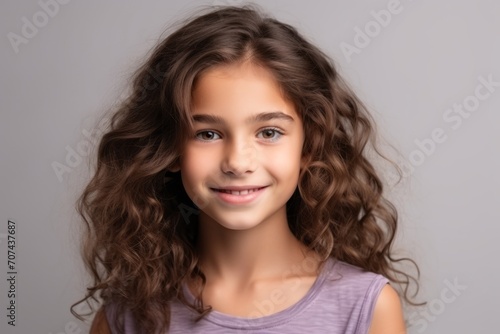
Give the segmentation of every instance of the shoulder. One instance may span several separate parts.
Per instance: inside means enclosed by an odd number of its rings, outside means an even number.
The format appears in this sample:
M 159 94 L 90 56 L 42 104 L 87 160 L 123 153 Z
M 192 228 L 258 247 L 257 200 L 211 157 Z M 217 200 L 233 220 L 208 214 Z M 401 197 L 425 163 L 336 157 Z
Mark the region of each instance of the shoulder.
M 382 275 L 367 271 L 362 268 L 337 260 L 331 259 L 319 299 L 327 314 L 334 315 L 338 319 L 340 318 L 345 319 L 344 328 L 346 333 L 368 333 L 377 307 L 377 319 L 382 312 L 382 308 L 392 300 L 392 291 L 387 292 L 388 289 L 392 289 L 389 284 L 389 280 Z M 382 332 L 369 332 L 372 334 L 377 334 Z M 389 332 L 383 332 L 385 334 L 391 333 Z
M 336 297 L 344 301 L 344 306 L 349 306 L 358 316 L 358 330 L 371 334 L 402 334 L 406 333 L 402 308 L 399 296 L 395 289 L 389 284 L 389 280 L 383 276 L 341 261 L 334 261 L 328 276 L 330 279 L 331 290 L 338 294 Z
M 376 297 L 380 291 L 389 281 L 388 279 L 381 275 L 371 272 L 339 260 L 331 259 L 331 264 L 327 276 L 327 285 L 332 288 L 337 292 L 347 294 L 351 296 L 357 296 L 365 298 L 367 293 L 371 293 L 376 294 L 372 297 Z
M 386 285 L 381 291 L 376 303 L 370 328 L 369 334 L 405 334 L 406 332 L 402 307 L 398 293 L 390 285 Z

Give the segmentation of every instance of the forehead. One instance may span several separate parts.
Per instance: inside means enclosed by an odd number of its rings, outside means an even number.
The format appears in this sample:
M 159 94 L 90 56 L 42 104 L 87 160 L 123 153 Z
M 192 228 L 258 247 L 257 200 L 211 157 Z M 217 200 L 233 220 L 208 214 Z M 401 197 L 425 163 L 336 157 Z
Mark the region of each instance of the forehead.
M 223 65 L 211 68 L 202 73 L 194 86 L 192 95 L 193 113 L 201 111 L 209 111 L 214 112 L 226 110 L 231 110 L 244 113 L 253 111 L 254 112 L 266 110 L 277 110 L 284 109 L 291 112 L 295 111 L 292 102 L 285 98 L 280 86 L 270 71 L 263 67 L 248 62 L 231 65 Z

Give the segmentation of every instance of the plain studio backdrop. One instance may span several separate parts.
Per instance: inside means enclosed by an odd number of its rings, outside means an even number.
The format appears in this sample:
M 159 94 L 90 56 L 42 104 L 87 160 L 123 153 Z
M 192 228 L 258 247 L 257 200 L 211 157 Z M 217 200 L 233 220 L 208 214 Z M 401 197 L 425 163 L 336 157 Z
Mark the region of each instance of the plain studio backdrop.
M 406 310 L 411 333 L 494 333 L 498 327 L 499 301 L 500 207 L 500 130 L 500 42 L 500 2 L 491 0 L 467 1 L 463 0 L 289 1 L 270 0 L 255 2 L 277 18 L 291 24 L 332 57 L 338 69 L 348 80 L 376 118 L 381 136 L 398 150 L 398 154 L 383 146 L 403 166 L 404 178 L 400 184 L 392 187 L 393 173 L 384 168 L 388 181 L 388 195 L 399 209 L 401 228 L 397 248 L 418 261 L 422 272 L 422 299 L 429 301 L 426 307 Z M 78 253 L 79 224 L 73 203 L 89 175 L 88 155 L 98 135 L 95 125 L 100 116 L 126 94 L 126 80 L 169 25 L 202 5 L 241 5 L 242 1 L 73 1 L 63 0 L 19 1 L 9 0 L 0 3 L 1 62 L 0 183 L 0 333 L 85 334 L 90 326 L 73 318 L 68 307 L 83 295 L 89 281 Z M 9 231 L 15 234 L 15 244 L 8 242 Z

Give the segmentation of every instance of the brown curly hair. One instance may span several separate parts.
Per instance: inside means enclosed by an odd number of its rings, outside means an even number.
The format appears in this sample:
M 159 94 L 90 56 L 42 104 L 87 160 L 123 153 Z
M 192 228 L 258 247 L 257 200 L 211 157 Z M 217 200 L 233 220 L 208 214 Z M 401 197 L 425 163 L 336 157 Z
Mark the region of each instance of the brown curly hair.
M 383 181 L 366 155 L 370 143 L 377 154 L 390 162 L 376 147 L 375 125 L 367 109 L 339 75 L 329 57 L 299 34 L 295 28 L 268 16 L 254 6 L 213 8 L 192 18 L 162 41 L 135 74 L 131 94 L 112 115 L 109 129 L 103 136 L 98 147 L 95 173 L 78 200 L 77 209 L 86 227 L 82 249 L 83 260 L 93 279 L 86 296 L 72 306 L 100 296 L 105 303 L 116 302 L 119 307 L 115 321 L 122 330 L 124 309 L 130 309 L 141 332 L 155 333 L 168 330 L 170 322 L 169 301 L 176 298 L 199 313 L 201 318 L 211 310 L 204 307 L 199 292 L 195 305 L 190 305 L 182 293 L 181 285 L 189 279 L 197 279 L 205 286 L 206 278 L 199 265 L 194 246 L 197 224 L 195 214 L 190 216 L 186 225 L 184 207 L 196 208 L 183 188 L 179 172 L 171 172 L 177 166 L 192 125 L 190 116 L 191 94 L 197 79 L 208 69 L 217 65 L 235 64 L 245 59 L 264 67 L 273 74 L 285 97 L 292 101 L 302 120 L 306 135 L 303 150 L 306 161 L 299 177 L 298 187 L 287 204 L 287 217 L 291 231 L 303 244 L 326 260 L 332 257 L 385 276 L 404 287 L 403 299 L 413 304 L 408 293 L 408 285 L 417 279 L 398 268 L 397 262 L 407 260 L 416 265 L 413 261 L 405 258 L 394 258 L 392 248 L 398 223 L 397 210 L 383 195 Z

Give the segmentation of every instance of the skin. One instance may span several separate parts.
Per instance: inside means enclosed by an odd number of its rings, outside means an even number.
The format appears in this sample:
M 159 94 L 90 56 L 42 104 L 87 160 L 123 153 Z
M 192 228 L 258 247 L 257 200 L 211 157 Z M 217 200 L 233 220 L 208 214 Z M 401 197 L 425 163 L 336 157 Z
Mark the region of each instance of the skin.
M 267 313 L 275 313 L 293 304 L 306 294 L 317 276 L 319 259 L 295 238 L 289 228 L 286 215 L 286 204 L 296 189 L 302 161 L 301 157 L 304 135 L 301 120 L 292 103 L 284 99 L 276 82 L 267 70 L 248 63 L 214 68 L 201 76 L 193 92 L 193 108 L 194 130 L 183 152 L 180 168 L 184 187 L 190 197 L 200 209 L 199 222 L 199 237 L 197 246 L 201 266 L 207 278 L 203 299 L 216 310 L 231 315 L 250 317 L 267 315 L 257 309 L 255 305 L 268 300 L 273 292 L 285 296 L 272 304 Z M 229 204 L 220 199 L 214 188 L 244 185 L 266 186 L 256 200 L 247 204 Z M 269 118 L 256 120 L 256 115 L 267 114 Z
M 211 305 L 214 310 L 230 315 L 252 318 L 266 316 L 288 308 L 304 297 L 316 279 L 319 271 L 319 257 L 298 241 L 289 229 L 286 214 L 286 203 L 296 189 L 300 170 L 302 166 L 302 148 L 305 136 L 300 118 L 292 103 L 284 98 L 275 80 L 267 70 L 247 62 L 239 64 L 212 68 L 200 77 L 193 92 L 192 116 L 194 120 L 194 130 L 184 150 L 179 168 L 185 190 L 200 210 L 197 251 L 200 256 L 200 264 L 207 279 L 202 298 L 205 305 Z M 405 330 L 399 297 L 393 288 L 388 285 L 382 291 L 377 301 L 369 334 L 403 334 Z M 235 204 L 224 202 L 213 188 L 221 188 L 239 185 L 266 186 L 256 199 L 249 203 Z M 90 333 L 106 333 L 106 318 L 98 312 Z M 256 120 L 257 115 L 271 112 L 282 116 Z M 192 282 L 189 287 L 194 291 L 195 287 Z
M 369 334 L 405 334 L 407 333 L 401 304 L 399 296 L 395 289 L 388 285 L 387 285 L 382 289 L 375 306 L 372 322 L 370 327 Z

